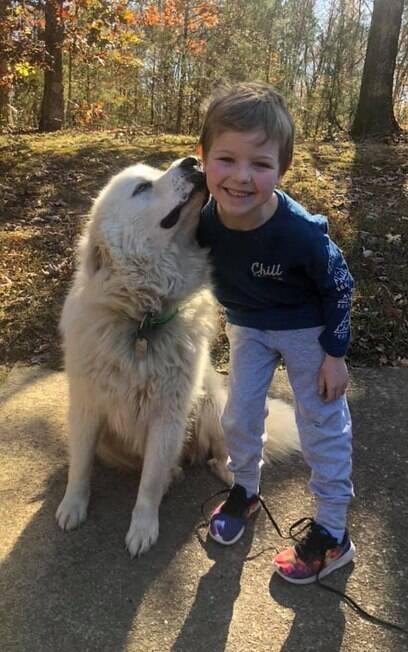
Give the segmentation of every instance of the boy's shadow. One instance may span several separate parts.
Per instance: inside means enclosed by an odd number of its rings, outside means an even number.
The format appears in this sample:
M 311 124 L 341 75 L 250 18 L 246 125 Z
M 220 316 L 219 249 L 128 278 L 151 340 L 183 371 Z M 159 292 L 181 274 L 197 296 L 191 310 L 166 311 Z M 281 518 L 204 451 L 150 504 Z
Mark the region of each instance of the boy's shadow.
M 256 517 L 248 525 L 244 536 L 235 546 L 222 546 L 211 540 L 202 525 L 196 529 L 197 538 L 204 549 L 209 559 L 214 560 L 214 564 L 210 569 L 201 579 L 198 585 L 194 602 L 174 644 L 170 652 L 185 652 L 191 649 L 193 640 L 196 652 L 211 650 L 211 652 L 224 652 L 226 646 L 234 608 L 234 604 L 240 593 L 240 580 L 244 564 L 248 557 L 253 538 Z
M 300 586 L 295 586 L 282 579 L 277 573 L 273 573 L 270 583 L 270 593 L 273 599 L 281 605 L 294 611 L 295 615 L 289 634 L 281 649 L 281 652 L 305 652 L 313 650 L 313 652 L 337 652 L 341 650 L 345 629 L 345 616 L 341 608 L 342 602 L 341 597 L 316 584 Z M 322 584 L 327 584 L 344 593 L 346 589 L 348 579 L 353 570 L 354 564 L 352 563 L 339 571 L 332 577 L 322 580 Z

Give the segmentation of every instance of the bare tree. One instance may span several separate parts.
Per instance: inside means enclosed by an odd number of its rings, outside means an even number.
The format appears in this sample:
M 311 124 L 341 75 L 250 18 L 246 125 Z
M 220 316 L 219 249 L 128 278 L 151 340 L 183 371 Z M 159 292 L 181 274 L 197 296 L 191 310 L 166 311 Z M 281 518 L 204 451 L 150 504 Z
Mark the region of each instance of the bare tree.
M 9 110 L 10 86 L 7 80 L 7 76 L 9 71 L 8 56 L 7 52 L 9 47 L 10 35 L 5 25 L 5 21 L 10 5 L 10 0 L 2 0 L 0 3 L 0 125 L 5 125 L 9 124 L 9 118 L 10 114 Z
M 375 0 L 369 36 L 358 105 L 351 131 L 352 137 L 357 140 L 367 138 L 389 136 L 399 132 L 400 128 L 394 116 L 393 103 L 393 83 L 404 0 Z
M 62 14 L 63 4 L 63 0 L 46 0 L 45 5 L 45 28 L 44 37 L 47 54 L 48 64 L 44 74 L 44 88 L 41 108 L 40 123 L 39 127 L 40 131 L 55 131 L 63 128 L 64 118 L 64 94 L 63 81 L 62 52 L 64 36 L 64 28 Z

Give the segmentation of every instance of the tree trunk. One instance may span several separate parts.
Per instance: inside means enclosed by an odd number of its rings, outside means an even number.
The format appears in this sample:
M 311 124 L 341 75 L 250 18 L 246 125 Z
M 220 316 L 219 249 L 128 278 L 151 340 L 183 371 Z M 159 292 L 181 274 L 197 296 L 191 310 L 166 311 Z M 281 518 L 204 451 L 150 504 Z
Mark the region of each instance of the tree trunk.
M 10 88 L 9 83 L 5 81 L 9 71 L 6 61 L 0 61 L 0 80 L 4 81 L 0 85 L 0 126 L 8 126 L 10 122 L 10 112 L 9 108 L 10 94 Z
M 63 0 L 46 0 L 45 7 L 45 32 L 44 37 L 48 58 L 48 66 L 44 74 L 44 86 L 39 129 L 47 132 L 59 130 L 63 127 L 64 121 L 64 95 L 63 82 L 62 51 L 64 36 L 64 28 L 62 18 L 62 12 Z
M 184 102 L 184 96 L 186 80 L 187 50 L 187 44 L 189 31 L 188 30 L 188 26 L 190 10 L 189 0 L 185 1 L 184 16 L 183 37 L 180 61 L 180 79 L 178 97 L 175 130 L 176 135 L 180 133 L 182 125 Z
M 8 48 L 7 47 L 11 36 L 4 29 L 0 39 L 0 126 L 9 126 L 10 113 L 9 106 L 11 88 L 9 78 L 9 65 L 6 52 Z M 3 28 L 3 21 L 5 20 L 10 4 L 10 0 L 0 0 L 0 28 Z
M 393 82 L 395 66 L 398 49 L 398 40 L 400 31 L 404 0 L 375 0 L 368 40 L 367 50 L 363 73 L 358 106 L 351 132 L 353 139 L 358 140 L 368 138 L 391 136 L 401 131 L 394 115 L 393 104 Z
M 73 60 L 72 47 L 70 47 L 68 55 L 68 94 L 66 106 L 65 117 L 66 124 L 71 128 L 73 123 L 72 108 L 73 108 L 72 103 L 72 80 Z

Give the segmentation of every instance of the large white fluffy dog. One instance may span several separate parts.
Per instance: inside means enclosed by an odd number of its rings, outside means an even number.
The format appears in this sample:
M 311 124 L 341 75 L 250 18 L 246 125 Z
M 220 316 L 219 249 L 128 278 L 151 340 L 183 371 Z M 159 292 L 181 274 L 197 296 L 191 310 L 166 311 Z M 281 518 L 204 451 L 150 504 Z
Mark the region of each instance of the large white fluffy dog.
M 219 419 L 225 398 L 221 382 L 209 362 L 209 343 L 216 328 L 214 301 L 209 291 L 209 266 L 206 252 L 197 245 L 195 236 L 200 210 L 206 199 L 204 178 L 194 157 L 176 161 L 166 172 L 143 165 L 131 166 L 113 178 L 95 201 L 80 247 L 80 261 L 73 286 L 65 302 L 61 321 L 70 391 L 69 425 L 70 429 L 70 468 L 65 495 L 57 511 L 58 524 L 65 530 L 76 528 L 86 517 L 90 491 L 91 466 L 98 445 L 105 458 L 131 464 L 136 458 L 142 462 L 139 489 L 125 542 L 132 557 L 147 551 L 157 540 L 159 529 L 158 511 L 162 497 L 183 456 L 211 460 L 212 469 L 226 482 L 230 478 L 225 466 L 226 454 Z M 296 446 L 297 437 L 292 410 L 281 401 L 273 401 L 269 432 L 269 446 L 275 456 Z

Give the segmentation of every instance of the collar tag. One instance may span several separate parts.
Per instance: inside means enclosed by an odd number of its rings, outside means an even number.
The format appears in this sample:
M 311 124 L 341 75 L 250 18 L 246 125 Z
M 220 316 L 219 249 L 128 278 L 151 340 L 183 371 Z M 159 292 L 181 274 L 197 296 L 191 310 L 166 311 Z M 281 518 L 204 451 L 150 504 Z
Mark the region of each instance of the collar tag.
M 177 308 L 171 312 L 163 313 L 156 318 L 153 313 L 146 313 L 139 325 L 136 335 L 136 339 L 135 346 L 137 351 L 146 355 L 148 347 L 148 339 L 145 334 L 148 331 L 157 326 L 161 326 L 166 324 L 174 318 L 178 313 L 178 308 Z
M 147 338 L 143 337 L 139 337 L 136 339 L 135 346 L 136 352 L 143 355 L 146 355 L 148 348 L 148 342 Z

